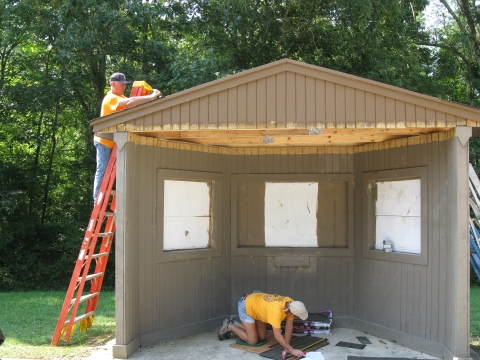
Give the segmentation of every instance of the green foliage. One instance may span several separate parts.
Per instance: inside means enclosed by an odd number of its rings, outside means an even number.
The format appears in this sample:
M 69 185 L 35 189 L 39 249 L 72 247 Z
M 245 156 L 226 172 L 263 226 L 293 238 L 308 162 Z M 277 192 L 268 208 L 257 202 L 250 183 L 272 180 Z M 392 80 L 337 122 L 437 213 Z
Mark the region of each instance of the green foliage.
M 190 74 L 184 68 L 194 69 L 199 79 L 208 79 L 244 70 L 283 58 L 290 58 L 361 76 L 417 91 L 427 92 L 431 90 L 431 59 L 429 51 L 416 45 L 414 40 L 419 26 L 415 15 L 425 7 L 426 1 L 405 2 L 377 0 L 372 1 L 326 0 L 269 1 L 265 0 L 216 0 L 212 1 L 182 1 L 190 20 L 181 30 L 186 41 L 182 41 L 179 60 L 182 65 L 188 60 L 189 66 L 182 66 L 177 77 Z M 412 6 L 417 10 L 412 13 Z
M 479 99 L 480 83 L 480 36 L 478 30 L 480 15 L 480 10 L 474 1 L 469 0 L 453 2 L 446 0 L 439 0 L 436 10 L 436 20 L 433 26 L 421 30 L 416 43 L 420 45 L 425 45 L 435 49 L 434 54 L 436 58 L 433 75 L 439 87 L 436 96 L 476 106 L 480 105 Z

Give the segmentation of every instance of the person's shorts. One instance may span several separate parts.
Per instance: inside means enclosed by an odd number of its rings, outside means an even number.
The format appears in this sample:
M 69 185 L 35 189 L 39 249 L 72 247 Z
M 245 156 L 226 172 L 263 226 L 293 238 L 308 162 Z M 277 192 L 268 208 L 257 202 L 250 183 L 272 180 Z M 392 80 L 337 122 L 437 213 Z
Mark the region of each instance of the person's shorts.
M 251 323 L 255 323 L 255 319 L 250 316 L 246 313 L 246 306 L 245 302 L 246 298 L 247 295 L 245 295 L 239 300 L 238 305 L 238 309 L 239 317 L 242 322 Z
M 251 323 L 255 323 L 255 319 L 246 313 L 246 306 L 245 301 L 248 294 L 246 294 L 239 299 L 238 305 L 238 309 L 239 317 L 242 322 Z M 257 290 L 253 292 L 255 293 L 256 292 L 261 292 Z

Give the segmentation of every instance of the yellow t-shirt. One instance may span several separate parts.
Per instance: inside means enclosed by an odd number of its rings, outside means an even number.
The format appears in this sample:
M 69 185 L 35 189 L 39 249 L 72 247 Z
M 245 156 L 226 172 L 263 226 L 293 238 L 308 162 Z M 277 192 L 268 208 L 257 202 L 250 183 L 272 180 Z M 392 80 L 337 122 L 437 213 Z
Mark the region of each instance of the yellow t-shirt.
M 262 293 L 253 293 L 248 295 L 245 301 L 246 309 L 246 313 L 255 319 L 269 324 L 274 328 L 281 328 L 281 322 L 286 318 L 289 320 L 294 320 L 294 317 L 287 314 L 284 310 L 286 302 L 291 302 L 294 300 L 285 296 Z
M 119 106 L 118 104 L 121 98 L 126 98 L 126 96 L 122 95 L 121 96 L 113 94 L 110 90 L 104 98 L 102 102 L 101 112 L 101 116 L 105 116 L 110 114 L 116 112 L 123 110 L 127 107 L 124 106 Z

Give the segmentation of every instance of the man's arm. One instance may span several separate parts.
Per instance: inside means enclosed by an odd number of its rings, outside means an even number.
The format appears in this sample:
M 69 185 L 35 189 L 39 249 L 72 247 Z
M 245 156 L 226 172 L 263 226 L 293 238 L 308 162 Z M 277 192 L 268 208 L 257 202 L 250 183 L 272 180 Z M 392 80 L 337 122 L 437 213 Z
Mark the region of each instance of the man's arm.
M 285 329 L 285 339 L 288 344 L 290 343 L 293 331 L 293 320 L 288 320 L 287 318 Z
M 304 354 L 301 350 L 295 349 L 289 344 L 290 340 L 286 341 L 286 340 L 282 334 L 280 328 L 274 328 L 272 327 L 275 339 L 277 340 L 280 345 L 284 347 L 284 349 L 290 353 L 291 354 L 299 358 L 303 357 L 305 355 Z M 291 327 L 293 330 L 293 321 L 290 321 L 291 323 Z M 289 337 L 291 338 L 292 331 L 290 329 L 290 333 Z M 287 332 L 286 332 L 285 336 L 286 337 L 287 336 Z M 288 323 L 289 321 L 287 321 L 287 325 Z
M 160 91 L 156 89 L 154 89 L 151 94 L 144 96 L 139 96 L 128 98 L 121 98 L 118 103 L 118 105 L 127 107 L 131 107 L 145 103 L 152 100 L 156 99 L 157 97 L 162 95 Z

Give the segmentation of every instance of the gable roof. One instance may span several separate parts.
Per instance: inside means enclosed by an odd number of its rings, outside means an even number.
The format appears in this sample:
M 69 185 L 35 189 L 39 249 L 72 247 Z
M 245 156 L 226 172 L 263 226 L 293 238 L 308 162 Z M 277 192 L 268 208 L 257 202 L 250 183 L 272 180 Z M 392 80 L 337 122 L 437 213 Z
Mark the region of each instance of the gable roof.
M 480 109 L 440 99 L 359 77 L 288 59 L 284 59 L 214 81 L 139 106 L 90 121 L 94 131 L 107 132 L 125 131 L 143 136 L 189 143 L 230 147 L 347 145 L 352 146 L 438 132 L 444 132 L 458 126 L 480 127 Z

